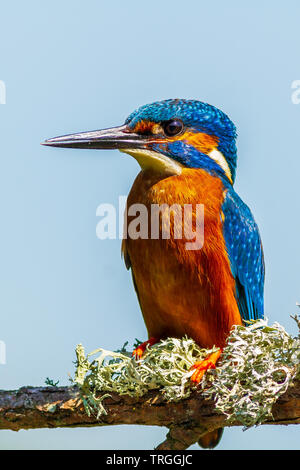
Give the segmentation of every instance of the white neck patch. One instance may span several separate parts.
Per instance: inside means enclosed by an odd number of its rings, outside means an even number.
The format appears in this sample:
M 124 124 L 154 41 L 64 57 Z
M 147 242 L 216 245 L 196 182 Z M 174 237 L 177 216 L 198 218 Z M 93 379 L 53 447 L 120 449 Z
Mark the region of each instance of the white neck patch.
M 151 169 L 155 170 L 163 174 L 178 175 L 182 173 L 183 165 L 173 159 L 166 156 L 160 153 L 151 150 L 143 149 L 120 149 L 121 152 L 128 154 L 132 156 L 136 159 L 140 166 L 142 170 Z M 214 149 L 207 155 L 214 161 L 222 168 L 230 182 L 232 183 L 232 177 L 230 169 L 228 164 L 223 154 L 218 150 Z
M 232 184 L 232 177 L 230 169 L 228 164 L 223 154 L 218 150 L 214 149 L 207 155 L 216 162 L 224 171 L 226 175 Z

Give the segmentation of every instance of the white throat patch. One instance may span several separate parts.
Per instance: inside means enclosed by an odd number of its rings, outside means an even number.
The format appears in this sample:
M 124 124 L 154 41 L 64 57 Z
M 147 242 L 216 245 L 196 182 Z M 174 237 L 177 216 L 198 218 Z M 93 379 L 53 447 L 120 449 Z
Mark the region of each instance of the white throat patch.
M 181 174 L 183 167 L 180 163 L 160 153 L 154 151 L 143 149 L 121 149 L 120 151 L 128 154 L 134 157 L 138 162 L 142 170 L 149 169 L 153 169 L 161 173 L 166 174 L 175 175 Z

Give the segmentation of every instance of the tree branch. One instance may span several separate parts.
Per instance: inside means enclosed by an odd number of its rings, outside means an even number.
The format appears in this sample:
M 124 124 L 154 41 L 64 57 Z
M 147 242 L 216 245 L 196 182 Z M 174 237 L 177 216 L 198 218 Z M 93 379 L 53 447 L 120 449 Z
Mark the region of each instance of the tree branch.
M 16 431 L 23 429 L 96 426 L 130 424 L 162 426 L 169 428 L 169 432 L 165 441 L 158 446 L 157 450 L 179 450 L 186 449 L 198 440 L 201 435 L 216 428 L 228 426 L 225 415 L 219 414 L 215 409 L 213 403 L 204 399 L 199 392 L 193 392 L 189 398 L 176 402 L 166 402 L 159 391 L 152 391 L 141 397 L 132 397 L 113 393 L 103 401 L 107 414 L 98 419 L 94 416 L 88 416 L 85 410 L 77 387 L 23 387 L 18 390 L 12 391 L 0 391 L 0 429 L 10 429 Z M 262 424 L 300 424 L 300 381 L 296 381 L 286 393 L 277 401 L 272 410 L 274 420 L 268 420 Z M 230 424 L 236 426 L 241 423 L 235 422 Z

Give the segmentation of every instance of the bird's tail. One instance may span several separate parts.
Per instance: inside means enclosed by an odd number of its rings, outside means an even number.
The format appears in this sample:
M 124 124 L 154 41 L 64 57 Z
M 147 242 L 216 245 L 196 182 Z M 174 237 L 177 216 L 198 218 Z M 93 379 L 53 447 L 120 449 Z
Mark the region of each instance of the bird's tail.
M 207 433 L 201 437 L 198 441 L 199 446 L 205 449 L 212 449 L 216 447 L 219 443 L 222 437 L 224 429 L 222 428 L 219 428 Z

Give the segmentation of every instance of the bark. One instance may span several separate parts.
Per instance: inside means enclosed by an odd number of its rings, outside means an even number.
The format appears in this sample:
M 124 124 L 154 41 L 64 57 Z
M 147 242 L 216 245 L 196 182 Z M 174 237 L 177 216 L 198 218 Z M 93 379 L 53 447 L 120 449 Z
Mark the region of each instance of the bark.
M 157 447 L 158 450 L 182 450 L 197 442 L 200 436 L 216 428 L 228 426 L 225 416 L 216 411 L 213 403 L 204 399 L 199 392 L 195 392 L 188 398 L 175 403 L 165 401 L 159 391 L 153 391 L 142 397 L 130 397 L 113 393 L 102 402 L 108 413 L 99 419 L 94 416 L 88 416 L 81 400 L 79 390 L 75 387 L 23 387 L 18 390 L 10 391 L 0 391 L 0 429 L 10 429 L 15 431 L 25 429 L 98 426 L 128 424 L 163 426 L 169 428 L 166 440 Z M 296 381 L 285 394 L 281 396 L 273 407 L 273 419 L 262 424 L 300 424 L 300 381 Z M 241 425 L 236 422 L 230 425 Z

